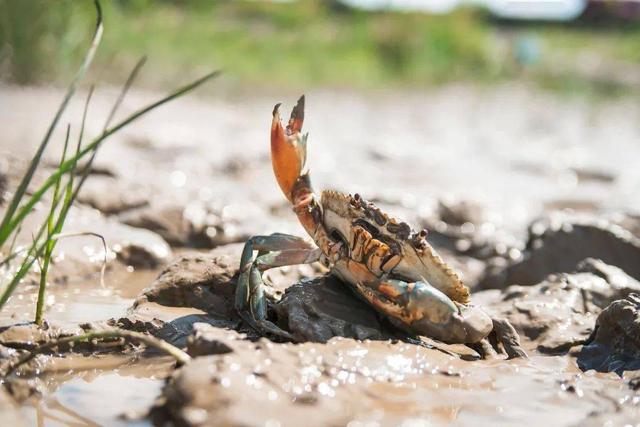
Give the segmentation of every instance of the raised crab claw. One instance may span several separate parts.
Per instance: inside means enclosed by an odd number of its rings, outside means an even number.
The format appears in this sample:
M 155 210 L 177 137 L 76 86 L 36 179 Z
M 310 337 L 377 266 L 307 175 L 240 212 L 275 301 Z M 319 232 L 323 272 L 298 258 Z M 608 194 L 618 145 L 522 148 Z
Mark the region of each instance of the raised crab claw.
M 451 344 L 466 344 L 485 353 L 502 347 L 509 357 L 526 357 L 514 328 L 505 320 L 492 318 L 480 308 L 469 304 L 469 290 L 426 240 L 427 231 L 414 232 L 406 223 L 397 221 L 357 194 L 353 196 L 334 191 L 323 191 L 319 199 L 311 188 L 308 172 L 303 174 L 306 157 L 307 135 L 301 133 L 304 117 L 304 95 L 294 108 L 287 126 L 282 126 L 279 113 L 279 103 L 274 109 L 271 130 L 271 153 L 273 169 L 280 188 L 291 203 L 301 224 L 314 241 L 315 245 L 299 237 L 278 233 L 267 236 L 254 236 L 247 241 L 243 250 L 235 302 L 236 309 L 247 323 L 261 334 L 270 334 L 289 340 L 295 340 L 292 336 L 267 319 L 267 309 L 262 274 L 267 269 L 289 265 L 322 262 L 330 271 L 349 285 L 374 308 L 398 327 L 412 334 L 425 336 Z

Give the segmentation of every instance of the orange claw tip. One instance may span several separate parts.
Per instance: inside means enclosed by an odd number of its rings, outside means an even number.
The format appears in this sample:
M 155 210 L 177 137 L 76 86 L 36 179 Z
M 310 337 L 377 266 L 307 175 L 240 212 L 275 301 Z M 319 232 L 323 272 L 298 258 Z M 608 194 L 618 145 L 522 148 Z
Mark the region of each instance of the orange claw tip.
M 304 119 L 305 95 L 302 95 L 297 102 L 296 106 L 293 108 L 288 124 L 287 128 L 288 134 L 292 134 L 301 131 Z

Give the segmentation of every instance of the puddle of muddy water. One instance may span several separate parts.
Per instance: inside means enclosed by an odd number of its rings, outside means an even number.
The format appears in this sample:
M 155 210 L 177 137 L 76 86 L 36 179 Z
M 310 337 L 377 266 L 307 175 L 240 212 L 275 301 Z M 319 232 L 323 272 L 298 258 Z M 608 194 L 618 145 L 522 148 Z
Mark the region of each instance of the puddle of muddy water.
M 28 424 L 40 427 L 64 426 L 69 427 L 108 425 L 118 427 L 122 426 L 133 427 L 149 426 L 150 422 L 143 416 L 158 395 L 173 364 L 171 359 L 159 358 L 148 361 L 144 364 L 126 365 L 132 361 L 116 355 L 89 359 L 74 357 L 58 359 L 53 365 L 57 371 L 44 375 L 47 391 L 41 400 L 29 402 L 21 407 L 21 412 Z
M 47 289 L 46 310 L 45 316 L 48 321 L 61 326 L 74 327 L 80 323 L 106 320 L 123 316 L 131 305 L 135 296 L 157 276 L 158 271 L 141 270 L 129 272 L 125 270 L 120 270 L 106 276 L 106 284 L 103 288 L 98 277 L 93 278 L 79 283 L 75 282 L 58 284 L 50 284 Z M 9 303 L 0 313 L 0 324 L 10 324 L 33 321 L 37 297 L 37 290 L 35 286 L 29 285 L 20 289 L 11 299 Z

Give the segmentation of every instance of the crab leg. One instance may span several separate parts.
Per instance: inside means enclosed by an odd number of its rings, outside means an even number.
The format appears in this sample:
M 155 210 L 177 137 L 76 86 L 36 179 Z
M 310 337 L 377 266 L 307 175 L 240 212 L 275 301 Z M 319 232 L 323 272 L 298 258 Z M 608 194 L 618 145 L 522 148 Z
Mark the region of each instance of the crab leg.
M 319 260 L 322 252 L 301 238 L 290 235 L 276 233 L 268 236 L 254 236 L 247 241 L 243 249 L 240 265 L 240 273 L 236 289 L 235 302 L 235 308 L 243 319 L 253 328 L 261 333 L 269 333 L 288 340 L 295 340 L 290 334 L 266 319 L 267 315 L 267 309 L 262 273 L 268 269 L 290 265 L 308 264 Z M 257 250 L 259 254 L 254 261 L 253 252 Z

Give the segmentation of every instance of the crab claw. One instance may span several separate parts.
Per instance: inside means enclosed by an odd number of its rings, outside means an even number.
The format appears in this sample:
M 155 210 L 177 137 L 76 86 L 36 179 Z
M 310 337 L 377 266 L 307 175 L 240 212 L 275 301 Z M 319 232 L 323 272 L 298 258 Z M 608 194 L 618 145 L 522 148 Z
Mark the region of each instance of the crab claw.
M 304 95 L 299 100 L 293 109 L 287 127 L 283 128 L 280 118 L 279 108 L 280 104 L 275 105 L 273 112 L 273 119 L 271 129 L 271 154 L 273 170 L 279 185 L 281 189 L 289 201 L 293 202 L 293 195 L 294 185 L 302 174 L 306 159 L 306 142 L 307 136 L 301 133 L 304 117 L 304 106 L 305 100 Z
M 455 303 L 437 289 L 424 282 L 417 282 L 409 286 L 410 292 L 407 296 L 407 309 L 415 318 L 411 325 L 412 329 L 447 343 L 472 343 L 477 342 L 488 336 L 493 328 L 492 320 L 484 311 L 477 307 Z

